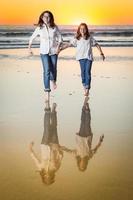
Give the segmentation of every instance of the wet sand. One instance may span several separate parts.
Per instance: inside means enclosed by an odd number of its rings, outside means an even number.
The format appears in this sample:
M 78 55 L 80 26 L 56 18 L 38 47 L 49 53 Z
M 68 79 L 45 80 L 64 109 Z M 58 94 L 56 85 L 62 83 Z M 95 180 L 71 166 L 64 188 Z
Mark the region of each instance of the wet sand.
M 38 49 L 34 49 L 35 57 L 28 57 L 26 49 L 10 50 L 0 50 L 0 79 L 1 109 L 0 124 L 1 128 L 0 139 L 0 144 L 1 148 L 0 155 L 1 164 L 0 171 L 0 193 L 1 199 L 8 200 L 36 200 L 40 199 L 55 200 L 86 200 L 90 199 L 95 200 L 129 200 L 133 198 L 133 177 L 132 173 L 133 165 L 132 157 L 133 147 L 133 91 L 132 87 L 133 83 L 133 48 L 108 47 L 103 49 L 107 58 L 104 62 L 98 59 L 98 51 L 94 49 L 94 54 L 97 60 L 93 63 L 92 76 L 92 85 L 88 102 L 89 110 L 89 115 L 87 112 L 87 119 L 93 135 L 92 142 L 92 150 L 96 146 L 101 135 L 105 135 L 103 141 L 92 158 L 89 159 L 87 169 L 83 172 L 78 169 L 75 156 L 70 152 L 63 151 L 63 156 L 59 168 L 55 174 L 54 183 L 47 185 L 43 183 L 39 174 L 36 166 L 30 155 L 29 144 L 34 140 L 34 150 L 39 158 L 41 158 L 41 150 L 40 146 L 44 132 L 46 116 L 45 104 L 42 79 L 42 69 L 41 62 L 38 55 Z M 84 126 L 85 120 L 81 118 L 84 99 L 80 76 L 80 71 L 78 62 L 74 60 L 74 48 L 63 51 L 60 55 L 58 63 L 58 86 L 57 90 L 51 92 L 50 107 L 52 108 L 53 103 L 57 103 L 56 114 L 57 125 L 52 130 L 56 129 L 60 145 L 72 150 L 76 149 L 76 134 L 80 129 L 82 122 Z

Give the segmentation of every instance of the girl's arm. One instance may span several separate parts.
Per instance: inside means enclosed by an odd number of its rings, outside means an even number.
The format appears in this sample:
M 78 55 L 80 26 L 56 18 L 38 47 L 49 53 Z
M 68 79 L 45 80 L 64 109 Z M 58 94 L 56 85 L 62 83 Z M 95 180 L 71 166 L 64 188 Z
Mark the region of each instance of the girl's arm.
M 72 46 L 73 45 L 69 42 L 66 43 L 61 45 L 58 49 L 58 53 L 59 53 L 63 50 L 67 48 Z
M 29 40 L 28 51 L 29 49 L 29 54 L 32 55 L 33 55 L 32 49 L 31 48 L 33 40 L 37 37 L 38 34 L 39 36 L 39 32 L 40 28 L 38 26 L 33 33 Z
M 59 50 L 59 52 L 69 47 L 76 47 L 77 45 L 77 39 L 75 37 L 70 40 L 70 41 L 63 44 L 61 46 Z
M 95 44 L 97 45 L 95 45 L 99 51 L 101 56 L 102 56 L 103 62 L 105 59 L 105 57 L 100 45 L 97 43 Z
M 68 148 L 64 146 L 60 146 L 62 150 L 68 153 L 72 153 L 75 154 L 76 152 L 76 150 L 75 149 L 71 150 L 73 149 L 68 149 Z
M 65 44 L 61 46 L 61 50 L 63 50 L 67 48 L 72 46 L 73 45 L 69 42 L 65 43 Z
M 30 153 L 31 157 L 34 161 L 37 167 L 39 166 L 40 162 L 40 161 L 35 153 L 33 149 L 34 143 L 35 142 L 31 142 L 29 146 Z
M 56 35 L 58 42 L 58 47 L 60 47 L 63 42 L 62 34 L 61 33 L 58 27 L 56 25 Z
M 100 136 L 100 138 L 97 145 L 96 145 L 94 149 L 92 149 L 93 154 L 95 154 L 98 149 L 101 145 L 103 141 L 104 137 L 104 135 Z
M 63 42 L 62 34 L 61 33 L 57 25 L 56 27 L 56 35 L 58 42 L 57 50 L 57 54 L 59 54 L 61 45 Z

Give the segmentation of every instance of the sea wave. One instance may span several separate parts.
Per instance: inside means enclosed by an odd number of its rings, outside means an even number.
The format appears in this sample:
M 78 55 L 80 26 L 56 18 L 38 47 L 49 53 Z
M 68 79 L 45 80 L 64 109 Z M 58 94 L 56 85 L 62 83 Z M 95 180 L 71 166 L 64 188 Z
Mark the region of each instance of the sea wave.
M 93 36 L 94 36 L 101 46 L 133 46 L 133 26 L 90 26 L 90 31 Z M 35 27 L 27 26 L 0 26 L 0 49 L 19 48 L 27 48 L 29 38 L 32 34 Z M 61 26 L 60 28 L 63 38 L 64 42 L 68 41 L 75 35 L 77 27 L 75 26 Z M 38 39 L 33 43 L 33 47 L 39 47 L 39 41 Z

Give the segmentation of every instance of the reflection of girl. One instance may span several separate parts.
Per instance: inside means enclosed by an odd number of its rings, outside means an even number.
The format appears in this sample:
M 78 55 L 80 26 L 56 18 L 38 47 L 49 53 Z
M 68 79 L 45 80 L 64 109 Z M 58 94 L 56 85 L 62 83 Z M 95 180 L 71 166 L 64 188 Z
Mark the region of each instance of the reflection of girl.
M 39 172 L 43 182 L 44 183 L 48 185 L 53 183 L 55 180 L 55 174 L 60 167 L 63 156 L 63 153 L 62 148 L 59 144 L 57 132 L 57 119 L 56 108 L 56 104 L 53 104 L 52 112 L 49 106 L 49 102 L 48 101 L 45 109 L 44 122 L 44 131 L 42 140 L 41 145 L 41 159 L 39 160 L 36 155 L 33 149 L 34 142 L 33 144 L 33 141 L 30 145 L 30 152 L 31 156 L 35 163 L 38 171 Z
M 87 102 L 88 100 L 86 96 L 85 101 L 82 110 L 81 120 L 81 124 L 80 129 L 78 133 L 76 133 L 76 145 L 77 143 L 76 149 L 73 150 L 65 149 L 67 152 L 71 152 L 75 156 L 77 163 L 78 169 L 81 171 L 85 171 L 87 167 L 89 159 L 93 157 L 97 150 L 100 146 L 103 140 L 104 136 L 101 136 L 98 143 L 95 147 L 96 148 L 92 148 L 92 142 L 93 134 L 91 130 L 91 124 L 90 126 L 91 121 L 91 117 L 90 113 L 89 104 Z
M 87 26 L 85 23 L 81 23 L 78 28 L 77 31 L 77 33 L 74 39 L 71 40 L 71 42 L 64 44 L 60 49 L 60 51 L 71 46 L 77 47 L 76 48 L 76 60 L 78 60 L 80 65 L 81 70 L 81 74 L 82 82 L 85 92 L 85 96 L 88 96 L 89 94 L 89 90 L 91 87 L 91 70 L 93 58 L 92 50 L 92 46 L 96 46 L 98 49 L 103 60 L 105 59 L 105 57 L 100 46 L 96 41 L 90 34 Z
M 58 50 L 60 45 L 62 41 L 62 38 L 59 30 L 57 26 L 54 21 L 54 17 L 52 13 L 49 11 L 45 11 L 41 13 L 37 26 L 37 27 L 30 38 L 29 43 L 29 50 L 30 54 L 33 54 L 31 47 L 33 41 L 39 34 L 40 38 L 40 53 L 43 66 L 43 72 L 44 90 L 45 92 L 49 92 L 51 91 L 50 86 L 50 79 L 53 84 L 54 90 L 56 87 L 57 70 L 57 66 Z

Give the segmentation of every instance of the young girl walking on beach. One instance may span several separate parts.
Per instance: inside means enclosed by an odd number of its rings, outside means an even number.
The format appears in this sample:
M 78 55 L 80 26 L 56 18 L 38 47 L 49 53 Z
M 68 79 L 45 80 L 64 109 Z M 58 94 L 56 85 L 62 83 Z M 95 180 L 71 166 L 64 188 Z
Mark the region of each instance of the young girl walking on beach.
M 91 158 L 95 155 L 102 143 L 104 138 L 104 135 L 101 135 L 99 139 L 97 145 L 96 143 L 95 147 L 92 146 L 93 142 L 92 143 L 93 137 L 93 135 L 91 127 L 91 111 L 89 107 L 89 102 L 88 104 L 89 97 L 85 97 L 84 103 L 82 108 L 81 117 L 81 122 L 79 131 L 76 134 L 76 138 L 75 136 L 76 142 L 76 147 L 75 149 L 71 149 L 65 148 L 63 149 L 64 151 L 69 153 L 74 156 L 74 157 L 76 160 L 77 166 L 79 170 L 83 172 L 84 171 L 87 169 L 88 163 Z
M 85 94 L 85 96 L 88 96 L 89 94 L 89 90 L 91 87 L 91 70 L 93 59 L 92 46 L 96 46 L 98 49 L 103 60 L 105 59 L 105 57 L 100 46 L 96 41 L 90 34 L 87 26 L 85 23 L 81 23 L 78 28 L 77 31 L 76 35 L 70 42 L 63 45 L 61 46 L 59 51 L 60 51 L 67 48 L 72 46 L 76 47 L 76 60 L 78 60 L 80 65 L 81 70 L 81 74 L 82 82 L 84 88 Z
M 40 175 L 43 183 L 47 185 L 54 183 L 56 174 L 59 169 L 61 166 L 62 161 L 63 157 L 63 150 L 59 142 L 57 127 L 57 114 L 56 107 L 57 107 L 56 103 L 53 103 L 52 109 L 50 106 L 50 102 L 48 100 L 46 103 L 44 117 L 44 128 L 43 135 L 40 147 L 41 149 L 41 154 L 40 159 L 34 150 L 34 142 L 31 142 L 29 146 L 30 153 L 31 157 L 32 158 Z
M 35 30 L 30 38 L 29 43 L 29 53 L 32 54 L 33 54 L 31 47 L 33 41 L 39 34 L 40 38 L 40 54 L 42 62 L 43 68 L 43 73 L 44 91 L 46 92 L 48 99 L 51 90 L 50 87 L 50 81 L 51 81 L 53 85 L 53 89 L 56 89 L 57 71 L 57 64 L 58 54 L 58 50 L 62 41 L 62 37 L 60 32 L 57 26 L 54 21 L 54 17 L 52 13 L 49 11 L 45 11 L 41 13 L 37 26 Z

